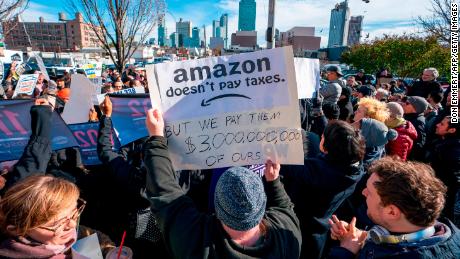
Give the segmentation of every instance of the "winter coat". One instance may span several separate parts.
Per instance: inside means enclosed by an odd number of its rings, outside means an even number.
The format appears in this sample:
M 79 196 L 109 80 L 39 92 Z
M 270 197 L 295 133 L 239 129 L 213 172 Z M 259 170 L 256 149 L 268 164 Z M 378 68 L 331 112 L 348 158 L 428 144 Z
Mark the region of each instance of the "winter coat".
M 335 247 L 331 249 L 328 259 L 355 259 L 353 258 L 364 259 L 391 258 L 400 259 L 430 259 L 434 258 L 439 259 L 451 259 L 460 258 L 460 234 L 459 229 L 447 219 L 440 219 L 435 225 L 435 235 L 429 238 L 415 242 L 405 242 L 394 244 L 377 244 L 368 239 L 363 247 L 357 256 L 348 250 L 342 247 Z
M 414 141 L 416 141 L 418 135 L 416 129 L 409 120 L 405 124 L 394 128 L 398 133 L 398 137 L 394 140 L 389 142 L 386 146 L 388 156 L 395 155 L 399 156 L 402 160 L 406 161 L 408 156 L 412 149 Z
M 419 114 L 418 114 L 412 113 L 414 114 L 404 114 L 404 119 L 407 121 L 411 122 L 415 128 L 417 132 L 417 138 L 415 142 L 414 140 L 414 144 L 411 152 L 409 156 L 409 159 L 422 161 L 425 157 L 424 151 L 424 147 L 426 142 L 426 135 L 425 122 L 426 124 L 425 118 L 423 113 Z
M 353 192 L 357 183 L 365 173 L 361 164 L 357 164 L 344 166 L 332 164 L 326 155 L 320 155 L 316 158 L 310 159 L 306 159 L 303 166 L 295 165 L 282 165 L 280 172 L 287 193 L 295 205 L 294 209 L 300 221 L 303 241 L 301 258 L 320 258 L 327 240 L 329 228 L 328 220 L 337 209 Z
M 301 241 L 299 222 L 294 212 L 293 205 L 285 191 L 279 179 L 265 183 L 265 190 L 267 197 L 266 209 L 263 219 L 267 226 L 267 231 L 264 242 L 254 247 L 248 247 L 237 244 L 230 238 L 215 215 L 200 213 L 193 201 L 185 193 L 180 187 L 176 180 L 165 137 L 154 136 L 149 139 L 144 146 L 144 160 L 147 171 L 147 196 L 151 203 L 152 211 L 156 213 L 165 243 L 174 258 L 298 258 L 300 253 Z
M 31 125 L 32 133 L 22 155 L 14 167 L 13 171 L 7 175 L 8 177 L 5 190 L 16 182 L 33 174 L 46 174 L 47 166 L 51 156 L 51 136 L 52 114 L 53 112 L 50 106 L 40 105 L 33 105 L 30 110 L 31 118 Z
M 408 96 L 419 96 L 424 98 L 428 98 L 428 95 L 432 93 L 438 93 L 442 92 L 442 90 L 441 86 L 438 82 L 434 81 L 423 81 L 419 80 L 421 81 L 416 81 L 409 89 L 407 95 Z
M 436 176 L 444 182 L 448 188 L 446 200 L 446 204 L 444 210 L 444 214 L 448 217 L 453 217 L 453 209 L 457 192 L 460 190 L 460 140 L 454 136 L 450 136 L 438 141 L 430 157 L 431 166 L 432 166 L 436 174 Z
M 333 81 L 329 81 L 328 84 L 320 88 L 319 90 L 320 94 L 324 97 L 323 103 L 329 102 L 330 103 L 337 103 L 341 94 L 342 88 L 341 84 L 342 83 L 337 80 Z

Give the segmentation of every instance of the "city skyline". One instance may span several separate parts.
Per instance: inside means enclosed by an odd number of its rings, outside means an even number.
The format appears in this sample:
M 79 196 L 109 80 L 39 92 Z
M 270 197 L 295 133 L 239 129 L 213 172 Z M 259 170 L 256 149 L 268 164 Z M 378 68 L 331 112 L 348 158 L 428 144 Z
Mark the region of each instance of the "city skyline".
M 430 14 L 429 10 L 431 6 L 429 0 L 407 0 L 403 6 L 394 7 L 400 2 L 396 0 L 384 1 L 372 1 L 367 4 L 362 1 L 355 0 L 349 2 L 350 9 L 353 16 L 364 15 L 362 33 L 363 37 L 369 34 L 369 40 L 390 33 L 402 34 L 404 32 L 417 32 L 417 27 L 413 19 L 420 15 L 425 16 Z M 205 24 L 208 40 L 212 35 L 212 21 L 218 19 L 223 13 L 228 13 L 228 35 L 238 30 L 238 22 L 239 0 L 222 0 L 216 1 L 206 0 L 200 1 L 194 0 L 184 3 L 178 0 L 167 1 L 169 13 L 166 14 L 165 22 L 168 33 L 176 31 L 175 23 L 181 17 L 185 20 L 190 20 L 194 25 L 201 28 Z M 330 11 L 339 1 L 309 1 L 285 0 L 277 3 L 277 9 L 275 23 L 277 29 L 284 31 L 296 26 L 316 26 L 317 34 L 322 37 L 322 47 L 326 46 L 328 42 Z M 65 10 L 65 0 L 52 1 L 48 0 L 31 0 L 29 7 L 22 15 L 22 19 L 26 21 L 38 21 L 38 16 L 43 16 L 46 21 L 58 21 L 57 13 Z M 256 0 L 257 8 L 256 29 L 258 33 L 258 43 L 263 46 L 265 45 L 264 35 L 268 17 L 268 0 Z M 157 39 L 157 29 L 155 29 L 151 36 Z

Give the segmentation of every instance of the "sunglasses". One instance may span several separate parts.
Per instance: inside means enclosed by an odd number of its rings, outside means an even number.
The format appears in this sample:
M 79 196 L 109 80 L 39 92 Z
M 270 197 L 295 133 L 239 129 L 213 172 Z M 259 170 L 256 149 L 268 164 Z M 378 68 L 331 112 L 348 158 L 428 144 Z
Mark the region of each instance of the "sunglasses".
M 54 236 L 60 236 L 64 231 L 66 226 L 68 226 L 71 220 L 76 221 L 78 226 L 78 222 L 79 218 L 83 211 L 86 205 L 86 201 L 80 198 L 77 201 L 77 206 L 74 210 L 71 216 L 58 220 L 56 226 L 50 227 L 42 227 L 44 226 L 38 227 L 38 228 L 47 230 L 54 233 Z

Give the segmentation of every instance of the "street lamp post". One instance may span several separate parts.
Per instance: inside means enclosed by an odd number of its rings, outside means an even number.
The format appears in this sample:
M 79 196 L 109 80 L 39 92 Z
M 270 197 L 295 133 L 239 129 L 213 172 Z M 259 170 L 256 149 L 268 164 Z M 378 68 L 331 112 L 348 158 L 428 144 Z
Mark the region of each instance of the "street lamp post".
M 275 17 L 275 6 L 276 0 L 269 0 L 269 6 L 268 19 L 268 23 L 266 35 L 267 45 L 267 49 L 270 49 L 274 47 L 274 35 L 275 27 L 274 29 Z

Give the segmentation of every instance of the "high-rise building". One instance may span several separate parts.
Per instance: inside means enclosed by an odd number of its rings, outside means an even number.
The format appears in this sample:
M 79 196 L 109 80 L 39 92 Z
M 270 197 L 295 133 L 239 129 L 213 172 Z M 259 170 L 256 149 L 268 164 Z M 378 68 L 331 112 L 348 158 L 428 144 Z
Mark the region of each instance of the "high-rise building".
M 224 40 L 224 46 L 227 47 L 228 35 L 228 14 L 223 14 L 220 18 L 221 36 Z
M 363 16 L 351 16 L 349 24 L 348 37 L 348 41 L 347 39 L 348 45 L 349 46 L 353 46 L 357 44 L 359 44 L 361 36 L 362 28 Z
M 347 45 L 347 41 L 349 26 L 350 9 L 349 9 L 347 0 L 338 4 L 331 10 L 330 24 L 329 28 L 329 32 L 328 47 L 338 47 Z
M 177 47 L 177 34 L 178 33 L 174 32 L 170 34 L 169 39 L 170 43 L 170 47 Z
M 167 36 L 167 30 L 165 24 L 165 16 L 163 16 L 158 19 L 158 45 L 163 46 L 165 46 L 165 41 Z
M 220 35 L 220 21 L 216 20 L 213 20 L 212 25 L 212 29 L 213 29 L 212 33 L 212 37 L 219 37 L 221 36 L 217 34 L 219 33 Z
M 238 31 L 255 31 L 256 17 L 256 4 L 255 0 L 240 0 L 239 5 Z
M 22 22 L 17 17 L 12 20 L 2 22 L 3 31 L 10 32 L 4 35 L 6 43 L 9 49 L 14 49 L 26 51 L 28 46 L 35 50 L 49 52 L 57 52 L 78 51 L 83 48 L 99 48 L 101 44 L 93 29 L 92 25 L 85 22 L 81 13 L 75 13 L 75 19 L 71 20 L 66 19 L 64 13 L 59 13 L 60 22 L 45 22 L 44 18 L 40 17 L 38 22 Z M 98 32 L 100 27 L 95 27 Z
M 196 47 L 196 48 L 200 47 L 200 28 L 198 27 L 194 27 L 192 30 L 192 34 L 190 47 Z
M 189 21 L 183 21 L 181 17 L 179 21 L 180 22 L 176 22 L 177 44 L 178 47 L 182 47 L 184 46 L 184 42 L 189 40 L 190 37 L 191 39 L 191 35 L 192 23 Z

